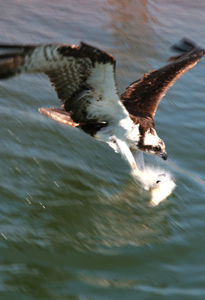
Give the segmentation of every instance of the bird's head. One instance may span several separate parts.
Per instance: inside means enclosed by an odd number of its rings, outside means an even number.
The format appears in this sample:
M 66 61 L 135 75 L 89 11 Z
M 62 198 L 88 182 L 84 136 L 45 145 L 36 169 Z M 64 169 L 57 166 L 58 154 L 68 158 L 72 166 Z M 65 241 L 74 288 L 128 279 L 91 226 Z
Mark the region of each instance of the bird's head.
M 143 151 L 144 153 L 152 155 L 156 155 L 160 157 L 164 160 L 166 160 L 168 156 L 167 156 L 165 144 L 162 139 L 159 138 L 154 128 L 149 128 L 149 129 L 145 131 L 143 135 L 141 137 L 137 146 L 139 150 Z

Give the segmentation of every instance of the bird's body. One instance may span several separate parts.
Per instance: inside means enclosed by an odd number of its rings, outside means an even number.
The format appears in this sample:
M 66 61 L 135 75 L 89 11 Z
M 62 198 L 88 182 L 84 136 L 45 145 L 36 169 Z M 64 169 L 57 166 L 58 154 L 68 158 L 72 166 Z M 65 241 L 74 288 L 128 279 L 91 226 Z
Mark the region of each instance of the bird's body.
M 204 54 L 204 50 L 188 40 L 182 40 L 182 47 L 175 46 L 175 50 L 183 52 L 177 57 L 172 57 L 173 62 L 158 70 L 145 74 L 141 79 L 134 82 L 128 87 L 124 93 L 120 96 L 117 88 L 115 71 L 116 63 L 113 56 L 103 51 L 81 42 L 80 46 L 70 45 L 44 45 L 30 46 L 0 45 L 0 79 L 5 79 L 22 73 L 43 72 L 48 75 L 63 105 L 63 109 L 51 108 L 40 108 L 39 112 L 58 121 L 80 129 L 101 141 L 105 142 L 117 152 L 120 152 L 124 158 L 128 161 L 134 172 L 139 175 L 141 170 L 144 168 L 143 153 L 152 154 L 157 155 L 165 160 L 167 156 L 164 143 L 158 136 L 155 129 L 154 116 L 159 103 L 161 99 L 174 82 L 197 63 Z

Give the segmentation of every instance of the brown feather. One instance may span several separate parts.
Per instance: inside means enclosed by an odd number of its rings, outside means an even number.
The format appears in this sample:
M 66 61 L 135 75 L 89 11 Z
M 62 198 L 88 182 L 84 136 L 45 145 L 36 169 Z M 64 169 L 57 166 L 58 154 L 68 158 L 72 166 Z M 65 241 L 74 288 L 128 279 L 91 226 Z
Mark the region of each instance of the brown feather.
M 115 65 L 115 58 L 111 55 L 95 47 L 89 45 L 83 42 L 81 42 L 80 46 L 70 45 L 72 46 L 63 46 L 58 48 L 59 53 L 65 56 L 80 58 L 88 58 L 92 61 L 93 67 L 96 62 L 105 64 L 108 63 Z
M 185 73 L 190 69 L 194 67 L 204 54 L 204 50 L 189 41 L 183 40 L 182 42 L 185 49 L 181 48 L 182 55 L 175 57 L 170 58 L 173 62 L 157 70 L 150 73 L 146 74 L 140 79 L 132 83 L 121 96 L 121 100 L 129 113 L 137 117 L 144 116 L 148 116 L 154 118 L 155 113 L 159 103 L 162 98 L 171 86 Z M 174 50 L 180 50 L 175 48 L 178 46 L 175 46 Z
M 74 127 L 76 127 L 80 125 L 79 123 L 75 123 L 71 118 L 69 113 L 64 111 L 63 109 L 53 108 L 40 108 L 39 111 L 40 113 L 61 123 Z

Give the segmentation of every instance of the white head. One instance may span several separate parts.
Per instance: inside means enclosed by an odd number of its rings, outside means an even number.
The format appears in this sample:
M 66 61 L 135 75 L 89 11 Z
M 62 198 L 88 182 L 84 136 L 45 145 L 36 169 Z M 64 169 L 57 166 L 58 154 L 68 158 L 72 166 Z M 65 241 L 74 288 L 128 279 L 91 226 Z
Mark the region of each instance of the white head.
M 147 128 L 149 129 L 144 130 L 145 128 L 139 124 L 136 124 L 133 128 L 132 132 L 129 134 L 128 138 L 128 142 L 131 148 L 134 149 L 139 150 L 147 154 L 154 155 L 156 155 L 160 157 L 165 160 L 167 159 L 167 154 L 165 148 L 166 148 L 164 142 L 158 136 L 154 128 L 153 127 Z
M 149 128 L 144 134 L 142 144 L 138 146 L 140 150 L 148 154 L 155 155 L 159 156 L 160 157 L 165 160 L 167 159 L 167 154 L 165 148 L 166 148 L 164 142 L 158 136 L 154 128 Z

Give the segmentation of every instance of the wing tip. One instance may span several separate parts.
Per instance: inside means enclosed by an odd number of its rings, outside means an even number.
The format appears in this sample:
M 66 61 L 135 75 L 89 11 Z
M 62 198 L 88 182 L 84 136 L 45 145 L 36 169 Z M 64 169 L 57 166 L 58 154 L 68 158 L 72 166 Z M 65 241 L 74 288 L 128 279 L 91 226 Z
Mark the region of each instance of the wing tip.
M 177 43 L 171 46 L 171 50 L 172 50 L 176 51 L 175 50 L 183 52 L 188 49 L 197 47 L 197 46 L 196 42 L 189 38 L 185 36 L 186 37 L 184 37 Z
M 171 51 L 177 52 L 181 53 L 180 54 L 173 56 L 170 57 L 167 61 L 167 62 L 177 60 L 181 58 L 185 55 L 189 53 L 194 55 L 195 58 L 196 56 L 200 58 L 205 54 L 205 50 L 201 47 L 196 44 L 193 40 L 187 37 L 183 37 L 178 43 L 174 44 L 170 47 Z

